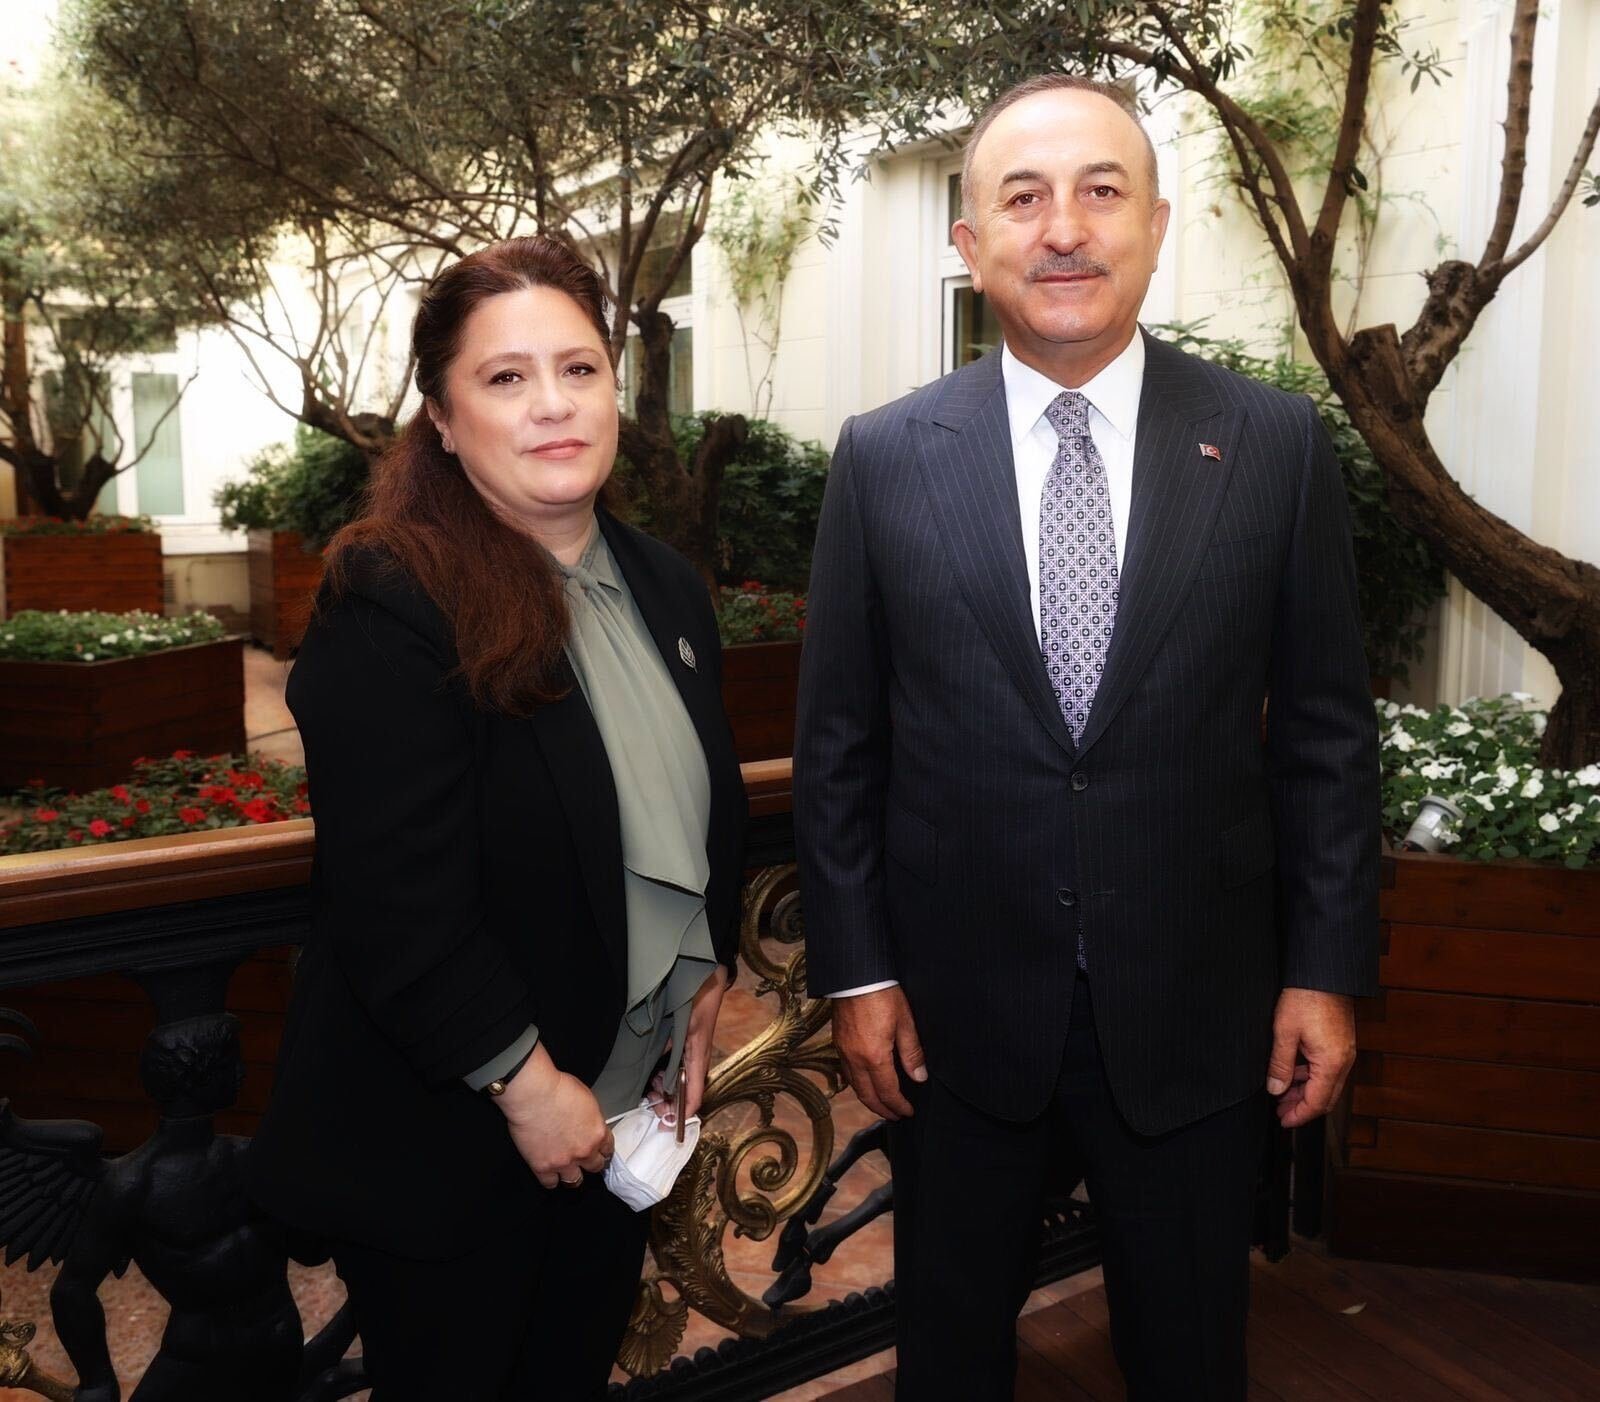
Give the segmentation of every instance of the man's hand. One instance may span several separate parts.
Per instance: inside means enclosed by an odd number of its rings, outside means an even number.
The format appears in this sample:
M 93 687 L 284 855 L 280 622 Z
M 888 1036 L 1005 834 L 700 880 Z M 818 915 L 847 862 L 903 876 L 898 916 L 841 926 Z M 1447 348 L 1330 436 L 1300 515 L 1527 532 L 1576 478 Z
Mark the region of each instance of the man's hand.
M 1284 1128 L 1295 1128 L 1325 1114 L 1337 1102 L 1356 1057 L 1354 999 L 1344 995 L 1287 987 L 1280 995 L 1275 1012 L 1273 1044 L 1268 1066 L 1267 1090 L 1278 1098 L 1277 1115 Z
M 832 1008 L 833 1041 L 843 1060 L 847 1082 L 867 1109 L 884 1119 L 895 1120 L 912 1115 L 913 1109 L 900 1090 L 895 1057 L 913 1081 L 924 1082 L 928 1075 L 908 1001 L 899 986 L 834 1000 Z

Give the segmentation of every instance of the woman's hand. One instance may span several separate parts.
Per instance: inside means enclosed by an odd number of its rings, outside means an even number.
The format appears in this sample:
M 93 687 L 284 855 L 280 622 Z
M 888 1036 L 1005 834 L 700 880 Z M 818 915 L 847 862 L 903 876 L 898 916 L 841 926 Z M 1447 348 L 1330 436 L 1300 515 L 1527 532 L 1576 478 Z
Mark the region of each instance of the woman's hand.
M 545 1188 L 580 1185 L 583 1172 L 601 1173 L 613 1151 L 613 1137 L 592 1091 L 578 1079 L 557 1069 L 541 1041 L 496 1102 L 506 1117 L 514 1145 Z
M 691 1005 L 681 1062 L 687 1077 L 685 1108 L 686 1119 L 698 1114 L 703 1100 L 715 1027 L 727 981 L 726 969 L 719 964 L 696 992 Z M 653 1106 L 665 1124 L 675 1125 L 676 1086 L 666 1087 L 659 1072 L 649 1087 Z

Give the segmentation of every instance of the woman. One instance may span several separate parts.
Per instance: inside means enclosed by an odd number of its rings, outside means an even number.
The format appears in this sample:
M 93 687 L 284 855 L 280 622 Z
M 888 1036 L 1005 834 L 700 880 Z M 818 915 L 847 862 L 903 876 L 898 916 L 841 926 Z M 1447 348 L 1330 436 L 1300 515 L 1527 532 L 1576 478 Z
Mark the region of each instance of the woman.
M 688 1115 L 703 1095 L 713 1024 L 735 960 L 745 798 L 720 697 L 720 650 L 709 596 L 694 569 L 674 551 L 619 522 L 600 505 L 615 455 L 619 422 L 599 279 L 567 247 L 531 237 L 490 246 L 443 271 L 423 295 L 412 336 L 423 406 L 376 468 L 367 512 L 331 543 L 325 588 L 289 682 L 288 698 L 305 744 L 317 834 L 311 935 L 298 967 L 274 1096 L 251 1153 L 251 1190 L 274 1216 L 327 1241 L 354 1306 L 376 1401 L 592 1398 L 602 1395 L 638 1282 L 648 1223 L 604 1188 L 610 1118 L 632 1108 L 686 1070 Z

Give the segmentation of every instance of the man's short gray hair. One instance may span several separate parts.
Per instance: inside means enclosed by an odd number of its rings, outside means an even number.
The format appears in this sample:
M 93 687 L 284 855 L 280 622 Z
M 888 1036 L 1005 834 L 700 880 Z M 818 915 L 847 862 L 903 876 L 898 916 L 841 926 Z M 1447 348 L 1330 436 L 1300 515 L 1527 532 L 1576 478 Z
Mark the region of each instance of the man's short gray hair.
M 1118 84 L 1067 73 L 1051 73 L 1031 77 L 1006 90 L 984 109 L 972 131 L 965 148 L 961 176 L 962 217 L 970 224 L 973 217 L 975 201 L 972 180 L 972 169 L 974 154 L 984 134 L 1000 114 L 1017 103 L 1040 93 L 1065 90 L 1091 92 L 1109 99 L 1128 115 L 1139 129 L 1147 148 L 1152 201 L 1159 197 L 1158 163 L 1154 145 L 1145 129 L 1137 103 L 1129 90 Z

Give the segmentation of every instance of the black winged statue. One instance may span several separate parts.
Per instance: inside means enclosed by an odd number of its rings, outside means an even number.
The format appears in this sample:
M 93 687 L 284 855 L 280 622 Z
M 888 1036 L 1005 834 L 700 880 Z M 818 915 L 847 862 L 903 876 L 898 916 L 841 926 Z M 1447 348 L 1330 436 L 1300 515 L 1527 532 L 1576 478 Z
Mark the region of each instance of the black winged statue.
M 134 1392 L 131 1402 L 323 1402 L 363 1387 L 358 1363 L 339 1363 L 355 1334 L 347 1306 L 309 1343 L 286 1279 L 290 1256 L 309 1265 L 326 1258 L 258 1211 L 244 1192 L 241 1169 L 247 1139 L 215 1133 L 214 1114 L 233 1104 L 242 1076 L 237 1019 L 227 1014 L 209 1014 L 166 1023 L 150 1033 L 140 1058 L 141 1081 L 161 1112 L 156 1131 L 143 1145 L 116 1159 L 102 1157 L 102 1128 L 86 1121 L 31 1121 L 13 1114 L 8 1101 L 0 1100 L 0 1239 L 8 1265 L 25 1256 L 30 1271 L 49 1261 L 61 1266 L 50 1297 L 55 1329 L 79 1376 L 73 1402 L 120 1402 L 121 1392 L 108 1350 L 99 1286 L 134 1262 L 171 1307 L 159 1350 Z

